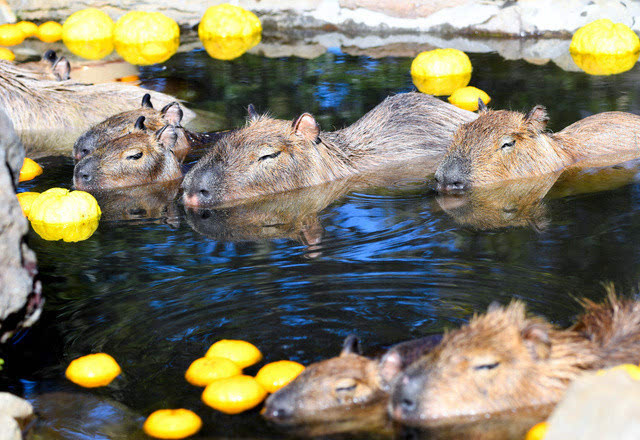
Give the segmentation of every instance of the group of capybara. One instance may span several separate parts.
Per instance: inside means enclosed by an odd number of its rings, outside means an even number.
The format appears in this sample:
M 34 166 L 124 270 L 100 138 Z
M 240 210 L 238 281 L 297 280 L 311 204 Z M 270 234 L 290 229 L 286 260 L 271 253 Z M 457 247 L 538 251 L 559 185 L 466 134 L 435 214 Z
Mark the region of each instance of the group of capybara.
M 393 164 L 430 156 L 442 158 L 435 174 L 436 188 L 441 193 L 455 193 L 471 187 L 553 173 L 584 161 L 605 165 L 615 162 L 616 154 L 639 155 L 640 116 L 621 112 L 606 112 L 585 118 L 554 134 L 546 130 L 548 119 L 545 107 L 537 106 L 527 113 L 488 109 L 481 103 L 478 114 L 460 109 L 432 96 L 415 92 L 391 95 L 352 125 L 336 131 L 322 131 L 314 116 L 305 112 L 291 122 L 260 114 L 249 104 L 246 125 L 226 132 L 202 133 L 186 130 L 182 125 L 186 110 L 180 103 L 168 100 L 166 95 L 127 91 L 125 101 L 109 96 L 109 86 L 94 87 L 69 82 L 67 62 L 48 52 L 37 66 L 0 65 L 0 100 L 20 134 L 66 125 L 64 110 L 55 104 L 67 93 L 80 94 L 92 126 L 76 139 L 73 151 L 76 162 L 73 178 L 76 189 L 91 190 L 128 187 L 183 178 L 182 162 L 194 147 L 206 151 L 182 180 L 182 200 L 186 206 L 205 207 L 321 184 Z M 359 355 L 357 338 L 348 336 L 341 355 L 309 366 L 298 378 L 268 398 L 263 415 L 274 422 L 290 424 L 333 420 L 381 401 L 392 419 L 411 425 L 427 425 L 449 420 L 472 419 L 516 409 L 553 405 L 560 399 L 571 381 L 584 372 L 622 363 L 640 361 L 640 302 L 616 296 L 611 289 L 607 300 L 600 305 L 584 300 L 584 312 L 572 327 L 560 330 L 541 318 L 527 316 L 524 304 L 516 300 L 506 307 L 494 306 L 459 329 L 394 346 L 378 359 Z M 41 102 L 50 119 L 39 125 L 20 111 L 34 100 Z M 37 72 L 44 67 L 51 70 L 53 77 Z M 98 123 L 102 111 L 111 115 Z

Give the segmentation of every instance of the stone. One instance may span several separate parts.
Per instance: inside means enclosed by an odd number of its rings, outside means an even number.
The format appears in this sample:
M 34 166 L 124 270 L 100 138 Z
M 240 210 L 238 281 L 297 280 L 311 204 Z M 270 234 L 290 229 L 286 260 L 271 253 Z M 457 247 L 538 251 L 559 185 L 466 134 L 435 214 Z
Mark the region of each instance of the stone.
M 617 370 L 609 370 L 604 375 L 588 374 L 574 381 L 548 420 L 549 428 L 545 436 L 545 440 L 564 440 L 572 438 L 584 440 L 598 440 L 605 439 L 628 440 L 640 438 L 640 381 L 632 379 L 625 371 Z
M 33 407 L 29 402 L 21 398 L 6 392 L 0 392 L 0 414 L 4 414 L 16 419 L 27 419 L 33 415 Z
M 21 430 L 17 422 L 11 417 L 7 415 L 0 413 L 0 440 L 22 440 Z

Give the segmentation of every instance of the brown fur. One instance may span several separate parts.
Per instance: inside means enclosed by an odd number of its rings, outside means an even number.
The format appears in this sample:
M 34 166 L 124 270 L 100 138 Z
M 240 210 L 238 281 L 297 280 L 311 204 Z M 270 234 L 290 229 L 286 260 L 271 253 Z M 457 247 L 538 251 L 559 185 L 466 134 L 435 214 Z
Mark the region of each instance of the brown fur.
M 247 126 L 225 136 L 187 175 L 183 184 L 186 204 L 198 206 L 207 205 L 311 186 L 338 179 L 395 162 L 426 156 L 435 156 L 444 153 L 458 124 L 475 119 L 475 114 L 454 107 L 431 96 L 417 93 L 405 93 L 388 98 L 351 126 L 338 131 L 322 132 L 312 115 L 305 113 L 292 122 L 252 113 Z
M 4 108 L 14 125 L 16 131 L 25 145 L 29 154 L 36 153 L 40 149 L 48 151 L 68 151 L 77 137 L 91 126 L 113 115 L 138 106 L 144 93 L 150 93 L 154 102 L 162 106 L 176 100 L 168 95 L 120 83 L 112 83 L 92 85 L 71 81 L 53 81 L 39 80 L 37 75 L 10 62 L 0 60 L 0 106 Z M 192 119 L 195 115 L 190 110 L 185 110 L 185 119 Z
M 575 123 L 557 133 L 544 132 L 548 119 L 546 111 L 542 106 L 536 106 L 527 115 L 518 112 L 485 110 L 476 120 L 461 126 L 455 134 L 452 143 L 436 173 L 439 190 L 462 189 L 469 186 L 484 185 L 499 181 L 542 175 L 561 170 L 574 163 L 610 154 L 605 165 L 616 163 L 614 153 L 635 151 L 636 157 L 640 154 L 638 143 L 640 136 L 640 116 L 621 112 L 610 112 L 593 115 Z
M 477 418 L 485 415 L 530 407 L 554 404 L 561 398 L 570 382 L 584 372 L 625 362 L 637 364 L 640 360 L 640 305 L 638 301 L 618 299 L 610 287 L 608 301 L 600 306 L 584 300 L 585 311 L 573 327 L 561 331 L 540 317 L 526 317 L 524 303 L 515 301 L 506 307 L 491 306 L 485 315 L 475 317 L 466 325 L 445 335 L 441 344 L 408 368 L 397 381 L 392 394 L 390 410 L 394 419 L 411 424 L 430 424 L 458 418 Z

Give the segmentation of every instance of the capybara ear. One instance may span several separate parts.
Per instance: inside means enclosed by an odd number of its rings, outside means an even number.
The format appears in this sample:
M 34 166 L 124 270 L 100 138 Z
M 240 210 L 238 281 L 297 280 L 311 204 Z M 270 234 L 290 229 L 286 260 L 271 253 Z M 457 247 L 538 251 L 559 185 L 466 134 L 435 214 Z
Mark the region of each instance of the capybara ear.
M 141 104 L 142 109 L 143 108 L 149 108 L 153 109 L 153 106 L 151 101 L 151 97 L 149 93 L 147 93 L 143 96 Z
M 527 124 L 533 128 L 538 131 L 543 131 L 546 127 L 549 118 L 545 106 L 537 105 L 529 111 L 525 117 Z
M 308 140 L 315 142 L 317 141 L 320 132 L 320 128 L 314 117 L 310 113 L 305 113 L 300 116 L 293 122 L 292 126 L 296 135 L 302 136 Z
M 42 59 L 48 61 L 53 66 L 57 60 L 57 55 L 55 51 L 51 49 L 48 49 L 43 55 Z
M 389 351 L 379 360 L 378 370 L 378 374 L 383 387 L 387 387 L 398 374 L 402 371 L 404 363 L 401 353 L 397 351 Z
M 173 102 L 168 104 L 161 110 L 161 114 L 164 121 L 168 124 L 176 126 L 180 126 L 180 123 L 183 117 L 183 112 L 178 102 Z
M 478 113 L 483 113 L 487 111 L 489 109 L 481 98 L 478 98 Z
M 134 128 L 140 130 L 145 130 L 146 128 L 144 124 L 145 118 L 146 120 L 145 116 L 140 116 L 136 121 L 134 125 Z
M 526 346 L 535 360 L 543 360 L 548 359 L 551 353 L 551 341 L 547 329 L 541 323 L 531 323 L 524 328 L 521 332 L 522 337 Z
M 250 120 L 253 120 L 258 119 L 260 115 L 258 113 L 255 108 L 253 104 L 249 104 L 247 108 L 248 116 Z
M 53 65 L 53 72 L 56 78 L 61 81 L 70 80 L 70 64 L 65 57 L 60 57 Z
M 165 148 L 169 150 L 173 150 L 177 141 L 178 136 L 174 126 L 172 125 L 166 125 L 156 132 L 156 136 L 160 145 Z
M 361 351 L 359 339 L 356 335 L 350 333 L 345 339 L 343 343 L 343 347 L 340 356 L 343 356 L 349 354 L 361 354 Z

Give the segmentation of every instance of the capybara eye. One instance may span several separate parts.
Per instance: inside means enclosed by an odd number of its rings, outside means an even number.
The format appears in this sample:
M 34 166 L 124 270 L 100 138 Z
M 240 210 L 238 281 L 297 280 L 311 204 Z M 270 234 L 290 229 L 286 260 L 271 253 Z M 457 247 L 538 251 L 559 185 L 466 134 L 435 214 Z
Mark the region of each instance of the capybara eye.
M 137 160 L 143 157 L 143 152 L 139 151 L 141 152 L 127 156 L 127 159 L 130 160 Z
M 346 378 L 339 380 L 335 385 L 335 391 L 339 393 L 343 393 L 350 392 L 356 389 L 357 383 L 355 379 L 347 378 Z
M 503 140 L 503 143 L 501 147 L 503 149 L 507 149 L 512 148 L 515 146 L 515 142 L 517 142 L 513 139 L 509 140 Z
M 494 369 L 499 366 L 500 362 L 495 362 L 493 363 L 489 363 L 481 364 L 473 366 L 473 369 L 478 371 L 483 370 L 490 370 Z
M 275 158 L 281 154 L 281 151 L 276 151 L 272 153 L 264 155 L 259 158 L 259 161 L 263 161 L 269 159 Z

